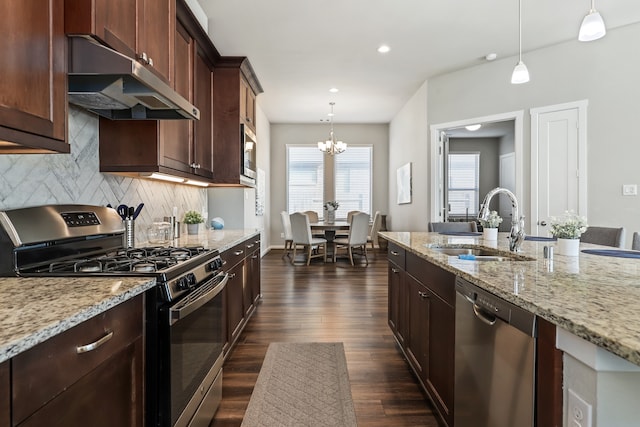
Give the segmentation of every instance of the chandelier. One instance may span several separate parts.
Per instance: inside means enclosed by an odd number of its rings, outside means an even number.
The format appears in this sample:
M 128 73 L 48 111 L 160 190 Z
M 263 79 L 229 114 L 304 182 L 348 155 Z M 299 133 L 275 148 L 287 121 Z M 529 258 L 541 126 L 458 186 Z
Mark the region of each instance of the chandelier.
M 331 155 L 339 154 L 345 151 L 348 145 L 342 141 L 336 141 L 333 128 L 333 118 L 334 114 L 333 109 L 335 102 L 330 102 L 331 110 L 329 114 L 331 126 L 330 135 L 329 139 L 325 141 L 318 141 L 318 148 L 322 151 Z

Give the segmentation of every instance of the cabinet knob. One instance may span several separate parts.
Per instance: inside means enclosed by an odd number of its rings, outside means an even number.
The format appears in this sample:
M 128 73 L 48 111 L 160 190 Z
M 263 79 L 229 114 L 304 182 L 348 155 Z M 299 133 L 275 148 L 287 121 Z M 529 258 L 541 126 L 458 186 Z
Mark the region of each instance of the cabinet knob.
M 397 274 L 399 273 L 399 270 L 395 269 L 396 268 L 391 268 L 392 273 Z
M 138 59 L 143 63 L 149 65 L 150 63 L 150 59 L 147 54 L 146 52 L 142 52 L 142 53 L 138 55 Z
M 423 299 L 428 299 L 429 297 L 428 293 L 427 292 L 419 291 L 418 292 L 419 296 Z

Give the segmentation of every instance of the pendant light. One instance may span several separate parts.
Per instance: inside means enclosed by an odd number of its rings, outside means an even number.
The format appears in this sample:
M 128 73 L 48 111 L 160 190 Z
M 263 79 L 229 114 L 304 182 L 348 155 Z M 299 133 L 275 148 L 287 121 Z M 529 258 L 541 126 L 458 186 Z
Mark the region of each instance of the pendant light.
M 592 41 L 604 37 L 606 33 L 606 28 L 602 17 L 599 12 L 596 11 L 594 3 L 595 0 L 591 0 L 591 7 L 589 13 L 585 16 L 581 25 L 578 37 L 579 41 Z
M 519 0 L 519 56 L 519 60 L 514 69 L 512 74 L 511 81 L 512 84 L 520 84 L 524 83 L 529 82 L 530 79 L 528 70 L 526 66 L 522 60 L 522 17 L 521 8 L 522 0 Z
M 331 111 L 329 114 L 331 126 L 329 139 L 325 141 L 321 141 L 317 143 L 319 149 L 324 152 L 330 155 L 340 154 L 346 150 L 347 144 L 342 141 L 336 141 L 333 128 L 333 118 L 334 114 L 333 109 L 335 102 L 330 102 Z

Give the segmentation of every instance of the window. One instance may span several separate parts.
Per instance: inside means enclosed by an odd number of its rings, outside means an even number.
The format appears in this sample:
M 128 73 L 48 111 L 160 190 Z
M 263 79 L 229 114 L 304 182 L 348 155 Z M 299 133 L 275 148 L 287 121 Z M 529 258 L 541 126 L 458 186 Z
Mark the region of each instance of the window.
M 287 146 L 287 211 L 290 213 L 311 210 L 316 211 L 321 217 L 323 212 L 324 172 L 323 153 L 316 146 Z
M 345 152 L 334 156 L 326 155 L 315 146 L 305 145 L 287 145 L 287 209 L 288 213 L 311 210 L 318 212 L 320 217 L 324 216 L 323 202 L 336 199 L 340 205 L 335 217 L 342 219 L 346 218 L 349 211 L 358 210 L 371 214 L 372 204 L 372 146 L 356 146 L 350 145 Z M 326 200 L 323 197 L 326 183 L 326 189 L 335 188 L 335 194 L 326 194 Z M 325 177 L 325 170 L 332 170 L 324 162 L 329 166 L 333 163 L 334 174 Z
M 479 204 L 479 163 L 480 153 L 450 153 L 448 156 L 448 191 L 449 215 L 452 216 L 477 215 Z
M 340 204 L 339 208 L 336 214 L 337 218 L 346 218 L 348 212 L 356 210 L 371 214 L 372 150 L 372 146 L 349 146 L 345 152 L 335 156 L 335 198 Z

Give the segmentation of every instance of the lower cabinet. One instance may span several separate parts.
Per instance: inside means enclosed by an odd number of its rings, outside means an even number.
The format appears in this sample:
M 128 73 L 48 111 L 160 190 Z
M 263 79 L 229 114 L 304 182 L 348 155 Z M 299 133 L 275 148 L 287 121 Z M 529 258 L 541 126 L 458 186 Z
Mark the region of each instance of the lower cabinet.
M 12 411 L 13 425 L 24 426 L 111 426 L 118 425 L 143 426 L 143 296 L 138 296 L 74 327 L 14 357 L 11 362 L 12 386 Z
M 225 357 L 234 345 L 255 308 L 255 302 L 260 296 L 260 236 L 254 236 L 221 253 L 225 269 L 230 277 L 225 289 L 225 314 L 227 331 L 224 351 Z
M 8 361 L 0 363 L 0 427 L 6 427 L 10 426 L 11 419 L 10 418 L 11 393 L 10 384 L 10 366 Z
M 389 242 L 389 316 L 388 321 L 396 339 L 425 391 L 432 401 L 444 422 L 449 426 L 453 426 L 455 316 L 455 279 L 454 275 L 411 253 L 406 253 L 403 249 Z

